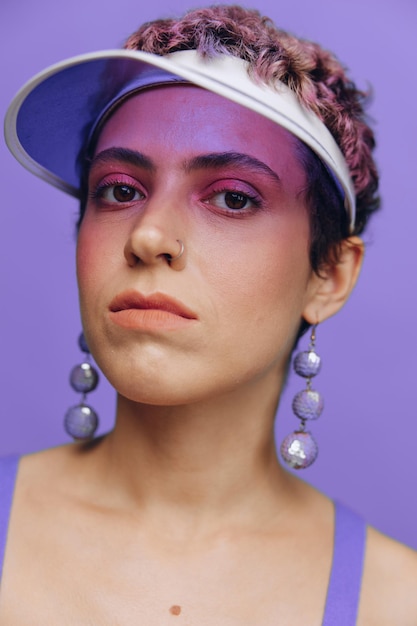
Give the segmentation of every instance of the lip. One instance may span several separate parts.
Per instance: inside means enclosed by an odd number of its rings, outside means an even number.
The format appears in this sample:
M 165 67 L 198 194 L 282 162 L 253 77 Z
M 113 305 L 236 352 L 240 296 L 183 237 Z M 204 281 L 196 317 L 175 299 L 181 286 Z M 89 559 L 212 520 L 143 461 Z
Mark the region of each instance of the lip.
M 197 315 L 190 309 L 181 302 L 165 294 L 157 292 L 149 295 L 145 295 L 135 291 L 126 291 L 117 295 L 111 302 L 109 306 L 109 314 L 112 321 L 118 325 L 127 328 L 136 328 L 146 330 L 164 329 L 169 330 L 183 327 L 198 319 Z

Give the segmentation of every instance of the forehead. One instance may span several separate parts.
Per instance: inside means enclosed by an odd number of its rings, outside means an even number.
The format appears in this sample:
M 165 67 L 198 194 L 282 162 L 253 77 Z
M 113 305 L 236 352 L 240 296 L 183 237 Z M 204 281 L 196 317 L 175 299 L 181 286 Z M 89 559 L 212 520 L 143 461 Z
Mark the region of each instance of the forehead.
M 183 154 L 185 157 L 208 152 L 242 152 L 258 158 L 273 168 L 279 167 L 281 172 L 292 170 L 299 172 L 303 170 L 297 155 L 297 147 L 299 140 L 277 124 L 255 112 L 214 93 L 192 85 L 165 85 L 134 94 L 120 105 L 105 122 L 101 130 L 96 147 L 96 152 L 113 147 L 126 147 L 133 150 L 152 151 L 163 150 L 167 161 L 175 155 Z

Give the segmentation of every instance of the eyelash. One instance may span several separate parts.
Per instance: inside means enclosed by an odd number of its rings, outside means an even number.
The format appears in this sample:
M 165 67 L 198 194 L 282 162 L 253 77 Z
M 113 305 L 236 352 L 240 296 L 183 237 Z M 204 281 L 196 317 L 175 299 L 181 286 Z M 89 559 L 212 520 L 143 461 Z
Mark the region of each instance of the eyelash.
M 204 204 L 212 204 L 216 209 L 236 218 L 253 213 L 264 205 L 261 196 L 256 193 L 251 193 L 236 186 L 231 184 L 215 188 L 203 201 Z M 89 192 L 89 198 L 93 201 L 101 201 L 106 202 L 110 205 L 126 205 L 143 200 L 146 197 L 143 191 L 129 181 L 124 180 L 122 178 L 106 179 Z M 253 206 L 238 208 L 232 208 L 225 206 L 218 206 L 212 200 L 223 194 L 236 194 L 236 196 L 241 196 L 244 200 L 249 202 Z M 116 198 L 109 200 L 104 197 L 106 192 L 113 188 L 116 189 L 123 187 L 130 189 L 135 195 L 138 194 L 142 197 L 118 201 Z
M 240 217 L 246 214 L 255 212 L 263 206 L 262 198 L 258 194 L 252 193 L 230 185 L 231 186 L 225 186 L 215 190 L 203 201 L 206 205 L 211 202 L 213 198 L 222 194 L 235 194 L 242 197 L 250 202 L 254 206 L 235 209 L 223 207 L 217 207 L 229 215 L 233 215 L 235 217 Z
M 131 183 L 121 179 L 109 179 L 99 184 L 93 189 L 89 193 L 89 198 L 94 201 L 101 200 L 106 201 L 104 194 L 109 190 L 113 188 L 122 187 L 128 188 L 132 190 L 136 194 L 140 194 L 142 200 L 145 196 L 142 190 L 138 189 L 135 185 L 131 184 Z M 119 205 L 127 204 L 138 201 L 138 199 L 126 200 L 125 202 L 121 201 L 119 203 L 115 197 L 113 202 L 108 200 L 107 201 L 111 204 L 121 204 Z

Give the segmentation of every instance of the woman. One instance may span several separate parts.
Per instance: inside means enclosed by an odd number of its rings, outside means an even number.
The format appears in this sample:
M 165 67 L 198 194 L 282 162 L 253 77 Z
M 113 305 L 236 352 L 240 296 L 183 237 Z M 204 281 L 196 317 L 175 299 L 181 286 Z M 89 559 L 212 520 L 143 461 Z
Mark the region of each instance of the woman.
M 416 555 L 369 528 L 366 535 L 358 518 L 332 502 L 281 468 L 275 449 L 272 424 L 293 348 L 302 332 L 309 331 L 314 354 L 315 327 L 343 307 L 356 281 L 364 252 L 360 235 L 377 203 L 372 133 L 363 120 L 362 98 L 335 59 L 318 47 L 278 31 L 256 14 L 236 7 L 221 7 L 191 12 L 181 20 L 144 25 L 126 42 L 129 52 L 107 53 L 70 61 L 37 78 L 16 99 L 6 123 L 10 145 L 21 162 L 47 180 L 82 199 L 76 255 L 83 328 L 89 349 L 117 392 L 116 428 L 102 439 L 47 451 L 21 459 L 16 479 L 3 572 L 0 608 L 2 623 L 164 624 L 177 617 L 187 624 L 416 624 L 417 606 L 413 594 L 417 573 Z M 290 464 L 302 466 L 315 460 L 315 444 L 308 432 L 301 402 L 301 425 L 282 450 Z M 85 406 L 69 414 L 67 428 L 77 435 L 94 421 Z M 302 371 L 308 382 L 314 373 Z

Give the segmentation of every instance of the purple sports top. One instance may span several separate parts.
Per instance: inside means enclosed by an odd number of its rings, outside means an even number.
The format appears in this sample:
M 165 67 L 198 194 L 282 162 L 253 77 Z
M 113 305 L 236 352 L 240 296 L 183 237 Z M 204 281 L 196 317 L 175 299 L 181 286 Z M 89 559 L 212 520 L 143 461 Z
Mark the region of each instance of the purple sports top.
M 335 525 L 333 559 L 324 615 L 322 626 L 355 626 L 357 617 L 365 549 L 366 527 L 362 519 L 341 504 L 335 502 Z M 0 459 L 0 580 L 2 570 L 15 483 L 19 459 L 17 455 Z

